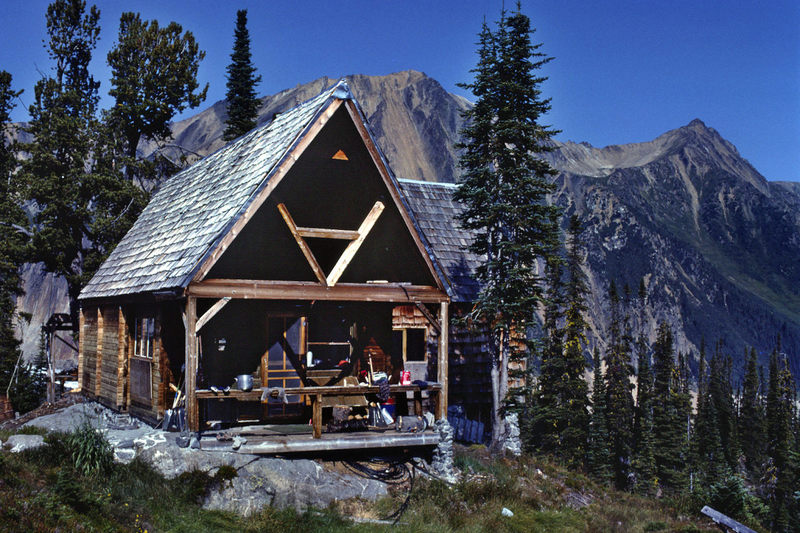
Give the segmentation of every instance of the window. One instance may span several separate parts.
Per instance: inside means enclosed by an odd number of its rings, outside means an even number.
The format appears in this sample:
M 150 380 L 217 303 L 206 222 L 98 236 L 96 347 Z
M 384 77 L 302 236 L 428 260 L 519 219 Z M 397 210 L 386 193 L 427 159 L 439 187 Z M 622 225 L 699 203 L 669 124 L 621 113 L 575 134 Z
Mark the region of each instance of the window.
M 426 347 L 426 330 L 422 328 L 403 328 L 393 330 L 393 349 L 395 354 L 402 354 L 403 361 L 425 361 Z
M 134 350 L 133 354 L 138 357 L 149 359 L 153 358 L 154 351 L 155 321 L 154 317 L 142 316 L 137 316 L 134 328 Z

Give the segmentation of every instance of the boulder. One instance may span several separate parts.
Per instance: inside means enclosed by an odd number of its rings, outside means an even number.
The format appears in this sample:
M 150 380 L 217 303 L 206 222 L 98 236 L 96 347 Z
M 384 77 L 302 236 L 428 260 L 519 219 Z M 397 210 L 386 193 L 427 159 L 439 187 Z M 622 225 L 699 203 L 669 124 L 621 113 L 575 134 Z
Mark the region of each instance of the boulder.
M 325 507 L 335 501 L 359 497 L 363 499 L 374 500 L 388 493 L 386 485 L 376 480 L 332 471 L 315 461 L 303 459 L 258 458 L 238 469 L 238 477 L 212 488 L 207 495 L 204 504 L 206 509 L 223 510 L 248 515 L 258 511 L 265 505 L 271 505 L 279 508 L 292 507 L 300 511 L 310 506 Z
M 94 402 L 87 402 L 73 404 L 55 413 L 38 417 L 23 424 L 23 427 L 36 427 L 44 429 L 51 432 L 60 432 L 69 433 L 80 427 L 85 421 L 95 427 L 99 426 L 98 421 L 102 413 L 109 410 L 98 403 Z
M 11 435 L 6 442 L 5 446 L 10 447 L 10 453 L 18 453 L 25 450 L 38 448 L 44 445 L 44 437 L 40 435 Z

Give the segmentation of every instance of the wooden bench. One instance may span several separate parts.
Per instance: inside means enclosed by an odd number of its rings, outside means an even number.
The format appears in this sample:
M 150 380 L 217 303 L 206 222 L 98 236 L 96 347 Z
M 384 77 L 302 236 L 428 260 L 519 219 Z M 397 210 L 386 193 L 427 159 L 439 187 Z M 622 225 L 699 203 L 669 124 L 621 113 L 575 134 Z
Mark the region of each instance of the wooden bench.
M 331 396 L 345 396 L 369 394 L 377 394 L 380 390 L 380 386 L 311 386 L 307 387 L 288 387 L 284 389 L 285 395 L 305 395 L 310 398 L 312 407 L 312 422 L 314 438 L 321 438 L 322 430 L 322 399 Z M 428 383 L 427 386 L 413 385 L 390 385 L 390 393 L 402 401 L 405 401 L 406 393 L 410 392 L 414 393 L 414 402 L 415 414 L 422 415 L 422 392 L 427 390 L 433 402 L 433 413 L 437 413 L 442 387 L 440 383 Z M 239 401 L 260 401 L 265 388 L 248 391 L 232 389 L 227 392 L 220 391 L 216 392 L 209 389 L 200 389 L 195 392 L 198 400 L 234 398 Z

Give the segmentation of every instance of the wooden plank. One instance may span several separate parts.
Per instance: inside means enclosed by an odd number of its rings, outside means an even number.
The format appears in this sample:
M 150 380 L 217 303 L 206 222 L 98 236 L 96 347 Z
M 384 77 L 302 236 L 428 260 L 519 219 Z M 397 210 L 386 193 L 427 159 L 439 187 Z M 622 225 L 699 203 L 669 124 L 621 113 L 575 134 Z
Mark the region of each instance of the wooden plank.
M 362 121 L 361 117 L 356 105 L 353 101 L 347 100 L 345 106 L 364 143 L 388 190 L 415 243 L 439 289 L 444 291 L 444 286 L 436 271 L 431 258 L 422 242 L 421 238 L 415 227 L 402 199 L 394 181 L 385 165 L 378 149 Z
M 79 391 L 85 391 L 86 385 L 84 378 L 85 352 L 85 348 L 84 346 L 86 323 L 85 318 L 85 310 L 82 306 L 79 311 L 79 346 L 78 355 L 78 375 Z
M 316 277 L 323 286 L 327 284 L 325 276 L 313 253 L 308 246 L 304 239 L 300 234 L 294 221 L 284 203 L 279 203 L 277 207 L 282 217 L 303 254 Z
M 448 346 L 449 326 L 449 317 L 448 302 L 445 301 L 440 304 L 440 312 L 439 321 L 441 328 L 438 341 L 438 349 L 437 380 L 442 386 L 439 400 L 437 418 L 442 419 L 447 418 L 448 398 L 449 385 L 448 387 L 449 371 L 448 367 L 449 361 L 449 350 Z
M 199 431 L 199 426 L 198 405 L 196 395 L 196 388 L 197 362 L 198 357 L 197 352 L 197 339 L 195 327 L 196 321 L 196 298 L 192 296 L 188 296 L 186 306 L 187 327 L 185 331 L 185 382 L 186 402 L 187 424 L 191 431 Z
M 301 236 L 305 238 L 321 238 L 347 240 L 354 240 L 358 238 L 359 234 L 358 230 L 346 230 L 322 228 L 298 227 L 296 229 Z
M 255 280 L 214 279 L 190 284 L 186 290 L 187 295 L 205 298 L 218 298 L 227 297 L 249 299 L 357 301 L 394 302 L 418 302 L 438 303 L 449 300 L 446 293 L 434 287 L 398 283 L 376 284 L 341 283 L 331 287 L 312 282 Z
M 195 329 L 196 332 L 199 332 L 202 327 L 226 305 L 231 299 L 231 297 L 224 297 L 211 306 L 197 321 Z
M 357 252 L 385 208 L 384 204 L 377 200 L 358 229 L 358 238 L 350 242 L 329 274 L 327 278 L 327 284 L 331 286 L 335 285 Z
M 307 147 L 314 139 L 328 121 L 343 103 L 342 99 L 335 99 L 319 116 L 315 122 L 309 126 L 292 148 L 282 159 L 277 169 L 268 175 L 269 179 L 264 187 L 258 191 L 250 204 L 237 221 L 233 224 L 228 232 L 220 241 L 210 255 L 207 256 L 193 278 L 193 283 L 205 278 L 209 271 L 227 249 L 275 188 L 283 179 Z
M 328 451 L 397 448 L 406 448 L 418 446 L 436 446 L 439 442 L 438 432 L 432 431 L 426 431 L 419 433 L 400 433 L 392 431 L 389 432 L 327 433 L 323 434 L 317 440 L 312 434 L 290 435 L 269 435 L 259 439 L 248 435 L 248 442 L 236 450 L 232 450 L 230 443 L 223 443 L 209 437 L 204 437 L 200 442 L 201 450 L 226 451 L 244 454 L 255 454 L 266 455 Z
M 166 407 L 166 398 L 167 388 L 165 382 L 165 372 L 167 365 L 164 357 L 162 357 L 161 328 L 161 314 L 159 308 L 154 314 L 154 336 L 153 340 L 154 344 L 153 351 L 152 374 L 152 381 L 153 393 L 151 397 L 152 401 L 152 409 L 155 413 L 157 418 L 162 418 Z
M 116 404 L 118 409 L 126 407 L 125 399 L 127 372 L 127 342 L 128 338 L 127 325 L 122 307 L 118 306 L 118 323 L 117 334 L 118 338 L 117 353 L 117 373 L 116 396 Z
M 737 533 L 756 533 L 755 531 L 742 524 L 735 520 L 708 506 L 704 506 L 700 512 L 712 519 L 716 524 L 721 525 Z
M 102 309 L 102 305 L 97 306 L 97 329 L 95 369 L 95 388 L 94 392 L 96 396 L 101 397 L 101 392 L 102 360 L 103 358 L 103 335 L 104 319 Z

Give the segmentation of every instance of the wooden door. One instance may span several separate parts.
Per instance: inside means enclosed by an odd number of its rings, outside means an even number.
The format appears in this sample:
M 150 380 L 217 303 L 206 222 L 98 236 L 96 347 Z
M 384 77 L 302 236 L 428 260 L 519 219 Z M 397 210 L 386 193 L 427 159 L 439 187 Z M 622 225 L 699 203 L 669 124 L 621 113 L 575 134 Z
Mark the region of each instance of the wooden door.
M 268 387 L 298 387 L 303 385 L 298 370 L 303 373 L 302 358 L 306 351 L 306 336 L 307 322 L 305 317 L 269 317 L 267 321 L 268 337 L 267 350 L 262 357 L 262 385 Z M 280 417 L 291 417 L 301 415 L 305 404 L 301 395 L 287 395 L 288 404 L 272 400 L 264 406 L 264 414 L 265 418 Z

